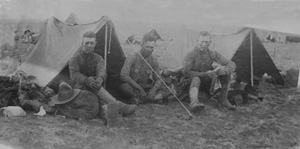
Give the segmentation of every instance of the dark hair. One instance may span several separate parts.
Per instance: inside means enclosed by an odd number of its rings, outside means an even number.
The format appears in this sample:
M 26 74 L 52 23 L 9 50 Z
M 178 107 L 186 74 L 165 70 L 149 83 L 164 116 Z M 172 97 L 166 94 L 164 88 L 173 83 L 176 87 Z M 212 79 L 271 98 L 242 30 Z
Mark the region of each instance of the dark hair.
M 198 34 L 201 36 L 211 36 L 209 32 L 207 31 L 202 31 Z
M 84 39 L 85 37 L 88 38 L 96 38 L 96 33 L 92 32 L 93 31 L 89 31 L 83 34 Z
M 29 30 L 25 30 L 24 34 L 28 33 L 26 32 L 32 32 Z

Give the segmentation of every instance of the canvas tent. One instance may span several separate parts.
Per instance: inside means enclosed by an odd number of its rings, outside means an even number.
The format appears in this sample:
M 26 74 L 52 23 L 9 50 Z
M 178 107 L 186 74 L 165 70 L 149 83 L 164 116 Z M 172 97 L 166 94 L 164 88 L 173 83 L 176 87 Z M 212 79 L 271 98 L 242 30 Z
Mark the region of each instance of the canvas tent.
M 134 44 L 141 44 L 141 38 L 137 35 L 132 35 L 128 37 L 126 41 L 126 43 L 131 44 L 129 43 Z
M 71 13 L 66 20 L 65 23 L 72 25 L 78 25 L 79 23 L 78 24 L 79 20 L 76 14 L 72 13 Z
M 69 76 L 68 64 L 68 60 L 77 52 L 81 44 L 83 34 L 88 31 L 92 31 L 96 32 L 97 38 L 97 44 L 95 48 L 95 52 L 103 57 L 107 62 L 107 72 L 108 76 L 106 84 L 107 84 L 107 89 L 114 88 L 114 86 L 119 77 L 120 71 L 122 67 L 125 60 L 124 52 L 121 47 L 112 22 L 108 17 L 103 17 L 99 20 L 95 22 L 87 24 L 73 26 L 66 24 L 59 20 L 51 16 L 44 25 L 44 26 L 41 30 L 41 37 L 38 42 L 33 48 L 32 52 L 28 58 L 19 68 L 29 75 L 30 74 L 37 76 L 42 86 L 49 85 L 51 81 L 56 80 L 63 79 L 67 79 Z
M 162 40 L 162 39 L 158 33 L 154 28 L 153 30 L 152 30 L 149 32 L 144 34 L 143 39 L 142 37 L 142 41 L 155 41 L 156 42 L 158 40 Z
M 215 50 L 222 54 L 225 57 L 234 61 L 237 65 L 236 69 L 237 77 L 244 82 L 248 82 L 253 79 L 254 76 L 259 77 L 266 73 L 272 77 L 278 84 L 283 84 L 284 81 L 277 68 L 263 45 L 257 36 L 254 30 L 250 28 L 242 28 L 240 31 L 234 34 L 225 36 L 215 35 L 212 36 L 212 42 L 209 49 Z M 159 57 L 159 62 L 162 67 L 170 68 L 174 68 L 182 66 L 185 55 L 195 47 L 197 39 L 199 36 L 199 32 L 196 32 L 183 27 L 180 32 L 176 39 L 169 45 L 163 55 Z

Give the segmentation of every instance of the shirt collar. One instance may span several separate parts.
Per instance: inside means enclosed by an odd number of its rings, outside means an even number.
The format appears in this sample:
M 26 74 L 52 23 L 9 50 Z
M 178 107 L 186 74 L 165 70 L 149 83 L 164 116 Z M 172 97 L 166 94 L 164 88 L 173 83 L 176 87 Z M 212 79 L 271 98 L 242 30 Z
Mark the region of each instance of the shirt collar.
M 202 51 L 199 49 L 195 47 L 195 49 L 194 50 L 201 54 L 206 54 L 210 51 L 208 50 L 210 49 Z

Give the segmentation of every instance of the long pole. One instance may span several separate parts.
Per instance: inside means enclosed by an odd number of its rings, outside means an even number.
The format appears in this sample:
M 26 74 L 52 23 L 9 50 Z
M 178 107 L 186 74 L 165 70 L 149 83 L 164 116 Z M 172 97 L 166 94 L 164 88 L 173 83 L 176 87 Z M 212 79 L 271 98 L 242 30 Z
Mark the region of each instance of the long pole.
M 107 23 L 105 26 L 105 42 L 104 55 L 105 65 L 104 66 L 106 70 L 107 68 Z
M 107 24 L 106 22 L 105 29 L 105 42 L 104 55 L 104 62 L 105 60 L 104 67 L 107 72 Z M 106 82 L 104 82 L 104 89 L 106 86 Z
M 111 48 L 111 44 L 112 30 L 113 24 L 111 22 L 110 27 L 109 39 L 108 50 L 108 54 L 110 54 Z
M 250 34 L 250 61 L 251 65 L 250 63 L 251 67 L 250 65 L 251 69 L 251 86 L 254 86 L 253 79 L 253 38 L 252 40 L 253 36 L 252 33 L 253 35 L 253 29 L 251 29 Z

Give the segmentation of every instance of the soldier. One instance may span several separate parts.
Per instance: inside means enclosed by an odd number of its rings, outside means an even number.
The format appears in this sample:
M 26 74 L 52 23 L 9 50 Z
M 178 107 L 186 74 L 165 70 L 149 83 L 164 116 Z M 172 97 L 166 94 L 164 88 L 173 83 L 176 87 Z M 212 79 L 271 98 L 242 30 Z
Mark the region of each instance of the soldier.
M 221 85 L 221 90 L 220 101 L 227 109 L 232 110 L 236 110 L 236 107 L 232 106 L 228 101 L 227 97 L 229 85 L 231 77 L 231 73 L 235 70 L 236 64 L 224 57 L 219 53 L 215 51 L 209 50 L 209 46 L 211 42 L 211 37 L 209 32 L 204 31 L 199 33 L 201 34 L 198 39 L 197 44 L 193 51 L 190 52 L 186 55 L 182 71 L 185 78 L 183 84 L 188 84 L 189 88 L 190 104 L 192 111 L 197 112 L 203 110 L 205 106 L 199 102 L 198 97 L 199 88 L 208 90 L 211 85 L 211 79 L 217 77 L 220 81 Z M 212 66 L 213 62 L 215 62 L 223 66 L 216 70 L 212 70 Z

